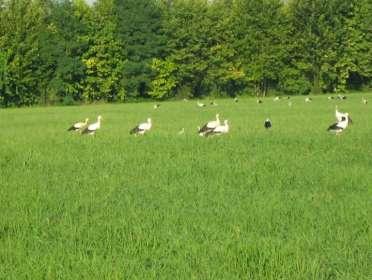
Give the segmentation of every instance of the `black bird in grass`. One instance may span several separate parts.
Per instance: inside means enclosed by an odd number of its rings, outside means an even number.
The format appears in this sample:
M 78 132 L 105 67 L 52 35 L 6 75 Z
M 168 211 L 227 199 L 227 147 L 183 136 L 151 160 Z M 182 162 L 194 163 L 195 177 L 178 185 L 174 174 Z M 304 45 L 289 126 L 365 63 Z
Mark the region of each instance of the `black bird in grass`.
M 267 129 L 270 129 L 272 127 L 272 123 L 270 119 L 268 118 L 267 118 L 264 123 L 264 127 Z

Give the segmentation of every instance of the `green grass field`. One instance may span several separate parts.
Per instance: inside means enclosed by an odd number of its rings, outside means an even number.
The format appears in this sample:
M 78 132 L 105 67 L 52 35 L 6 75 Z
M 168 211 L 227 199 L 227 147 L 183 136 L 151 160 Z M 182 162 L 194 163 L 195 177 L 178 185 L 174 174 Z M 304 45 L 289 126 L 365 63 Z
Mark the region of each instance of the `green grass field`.
M 164 102 L 157 111 L 152 108 L 153 103 L 12 109 L 0 109 L 0 279 L 349 279 L 372 279 L 372 96 L 366 95 L 371 101 L 368 105 L 361 104 L 361 94 L 351 94 L 346 101 L 327 100 L 326 96 L 315 96 L 312 104 L 306 104 L 303 97 L 292 97 L 293 106 L 289 108 L 287 100 L 275 102 L 269 97 L 259 106 L 254 98 L 241 99 L 236 105 L 231 99 L 217 100 L 218 107 L 197 108 L 196 102 Z M 213 118 L 217 112 L 230 122 L 230 134 L 203 139 L 196 134 L 196 127 Z M 103 116 L 102 129 L 94 136 L 83 136 L 65 131 L 72 122 L 90 117 L 93 122 L 99 113 Z M 349 112 L 354 122 L 341 136 L 330 135 L 325 129 L 335 120 L 334 110 L 337 103 L 340 110 Z M 136 123 L 144 121 L 150 116 L 153 120 L 153 131 L 143 137 L 131 137 L 128 132 Z M 271 131 L 264 131 L 263 122 L 269 116 L 274 124 Z M 185 128 L 185 135 L 176 134 L 181 128 Z

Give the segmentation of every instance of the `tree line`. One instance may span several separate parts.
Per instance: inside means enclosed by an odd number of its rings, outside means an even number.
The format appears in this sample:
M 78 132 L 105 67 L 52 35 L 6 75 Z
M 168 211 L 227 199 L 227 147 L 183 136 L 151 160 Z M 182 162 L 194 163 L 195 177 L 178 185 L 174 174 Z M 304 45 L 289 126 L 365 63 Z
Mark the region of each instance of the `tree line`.
M 331 93 L 372 87 L 372 2 L 368 0 L 141 0 L 98 0 L 91 6 L 82 0 L 0 0 L 0 106 L 6 107 L 23 105 L 105 101 L 110 102 L 152 98 L 160 99 L 193 97 L 249 95 Z

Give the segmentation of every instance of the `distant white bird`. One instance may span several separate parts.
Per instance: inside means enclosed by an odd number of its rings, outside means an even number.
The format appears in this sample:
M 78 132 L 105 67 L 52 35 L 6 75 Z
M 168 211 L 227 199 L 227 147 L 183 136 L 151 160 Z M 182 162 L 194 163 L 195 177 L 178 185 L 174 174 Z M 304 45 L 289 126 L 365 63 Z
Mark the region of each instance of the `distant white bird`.
M 210 103 L 211 106 L 218 106 L 218 105 L 213 99 Z
M 352 124 L 352 120 L 349 115 L 349 113 L 346 113 L 338 111 L 338 107 L 336 104 L 335 112 L 335 116 L 337 121 L 340 122 L 344 116 L 345 117 L 348 119 L 348 123 Z
M 206 107 L 206 105 L 205 104 L 200 102 L 201 101 L 197 101 L 197 106 L 200 107 Z
M 290 107 L 292 106 L 292 102 L 290 100 L 288 103 L 289 108 Z
M 154 109 L 158 109 L 160 107 L 160 103 L 159 105 L 158 103 L 153 106 Z
M 189 100 L 186 98 L 183 99 L 184 102 L 188 102 Z
M 144 135 L 147 132 L 151 130 L 152 126 L 152 122 L 151 118 L 148 118 L 146 122 L 138 124 L 137 126 L 130 130 L 130 134 L 140 135 Z
M 94 123 L 87 126 L 82 130 L 82 134 L 94 135 L 96 131 L 100 129 L 101 127 L 101 123 L 102 117 L 99 115 L 97 118 L 97 122 Z
M 219 125 L 213 129 L 208 131 L 205 135 L 205 136 L 220 135 L 225 134 L 229 132 L 229 129 L 228 120 L 224 120 L 224 124 L 223 125 Z
M 365 98 L 363 98 L 362 101 L 363 104 L 367 105 L 368 104 L 368 100 Z
M 89 119 L 87 118 L 86 117 L 85 122 L 78 122 L 74 124 L 69 128 L 68 127 L 68 131 L 79 131 L 85 127 L 86 126 L 87 126 Z
M 272 123 L 270 119 L 268 118 L 267 118 L 264 123 L 264 127 L 267 129 L 270 129 L 272 127 Z
M 178 133 L 178 135 L 183 135 L 185 133 L 185 129 L 183 127 Z
M 344 131 L 347 127 L 349 122 L 349 120 L 348 116 L 343 116 L 340 121 L 331 125 L 327 130 L 328 131 L 336 134 L 337 135 Z
M 257 104 L 262 104 L 264 102 L 260 99 L 258 99 L 256 100 Z
M 332 96 L 328 96 L 327 99 L 329 100 L 333 100 L 335 98 Z
M 220 123 L 219 114 L 216 114 L 216 120 L 210 121 L 205 124 L 200 128 L 198 130 L 199 135 L 202 136 L 203 136 L 208 132 L 214 129 L 218 126 L 220 125 Z
M 348 98 L 347 97 L 343 95 L 338 94 L 337 98 L 340 100 L 344 100 Z
M 281 98 L 278 96 L 277 96 L 272 100 L 275 101 L 280 101 Z
M 234 100 L 235 103 L 238 103 L 239 101 L 238 97 L 235 97 Z
M 312 98 L 310 97 L 306 97 L 305 100 L 306 103 L 311 103 L 312 102 Z

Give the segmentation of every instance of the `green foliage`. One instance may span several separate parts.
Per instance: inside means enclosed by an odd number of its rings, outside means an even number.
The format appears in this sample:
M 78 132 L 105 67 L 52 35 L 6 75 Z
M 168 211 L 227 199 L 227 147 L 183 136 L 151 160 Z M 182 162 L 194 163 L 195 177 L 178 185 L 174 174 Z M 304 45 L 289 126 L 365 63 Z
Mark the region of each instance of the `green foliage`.
M 5 106 L 16 106 L 60 103 L 67 96 L 78 102 L 141 100 L 148 98 L 158 98 L 163 99 L 176 97 L 233 96 L 250 92 L 257 95 L 278 94 L 298 94 L 340 92 L 372 86 L 372 5 L 370 0 L 249 0 L 119 0 L 97 0 L 91 7 L 83 0 L 0 0 L 0 105 Z
M 124 101 L 126 94 L 123 82 L 123 75 L 125 64 L 125 58 L 123 55 L 123 50 L 115 35 L 117 30 L 115 22 L 113 20 L 113 6 L 112 1 L 102 1 L 98 3 L 91 25 L 90 36 L 91 40 L 89 48 L 83 55 L 83 59 L 86 69 L 84 92 L 84 98 L 89 101 L 93 101 L 102 99 L 108 101 Z
M 156 77 L 152 82 L 152 90 L 150 93 L 150 95 L 156 98 L 164 98 L 171 97 L 174 93 L 173 91 L 177 85 L 177 81 L 175 75 L 178 66 L 170 61 L 165 60 L 165 61 L 158 59 L 154 59 L 151 68 L 157 73 Z

